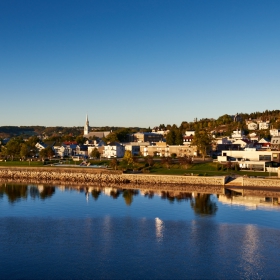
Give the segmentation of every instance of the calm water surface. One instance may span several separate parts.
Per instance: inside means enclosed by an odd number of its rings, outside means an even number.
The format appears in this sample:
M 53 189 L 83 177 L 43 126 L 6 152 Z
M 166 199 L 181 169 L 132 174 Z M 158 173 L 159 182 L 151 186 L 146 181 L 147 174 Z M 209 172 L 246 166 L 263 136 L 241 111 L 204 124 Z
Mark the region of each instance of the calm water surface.
M 221 279 L 229 278 L 240 279 L 279 279 L 280 251 L 280 193 L 267 194 L 258 192 L 243 196 L 239 193 L 231 192 L 224 194 L 211 192 L 207 194 L 190 189 L 186 192 L 174 191 L 151 191 L 148 186 L 143 190 L 92 187 L 82 188 L 36 185 L 24 185 L 0 183 L 0 256 L 1 278 L 18 279 L 52 279 L 103 278 L 107 279 L 118 278 L 153 278 L 168 279 L 172 278 Z

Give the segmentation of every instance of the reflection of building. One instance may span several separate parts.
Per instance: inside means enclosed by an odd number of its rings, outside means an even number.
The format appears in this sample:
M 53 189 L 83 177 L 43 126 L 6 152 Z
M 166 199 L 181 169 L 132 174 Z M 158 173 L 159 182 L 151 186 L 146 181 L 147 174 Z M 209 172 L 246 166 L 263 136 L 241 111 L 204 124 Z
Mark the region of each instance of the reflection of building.
M 256 209 L 260 207 L 271 208 L 271 207 L 280 206 L 280 197 L 268 197 L 248 196 L 240 196 L 242 195 L 228 197 L 225 195 L 219 195 L 218 199 L 221 203 L 225 204 L 236 205 L 240 205 L 245 206 L 249 208 Z

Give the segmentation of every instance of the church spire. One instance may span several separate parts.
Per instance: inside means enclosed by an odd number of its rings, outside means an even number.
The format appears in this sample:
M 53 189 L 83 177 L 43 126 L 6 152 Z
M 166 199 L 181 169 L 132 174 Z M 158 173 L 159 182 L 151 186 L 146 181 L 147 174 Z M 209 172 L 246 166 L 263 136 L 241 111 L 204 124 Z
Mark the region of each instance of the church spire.
M 88 113 L 86 116 L 86 121 L 84 127 L 84 135 L 87 135 L 89 132 L 89 126 Z

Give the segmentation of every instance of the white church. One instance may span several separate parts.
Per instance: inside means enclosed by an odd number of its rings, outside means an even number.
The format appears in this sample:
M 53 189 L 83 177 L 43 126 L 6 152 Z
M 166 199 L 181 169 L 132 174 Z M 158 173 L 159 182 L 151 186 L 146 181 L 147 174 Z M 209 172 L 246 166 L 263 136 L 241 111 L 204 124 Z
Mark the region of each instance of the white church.
M 110 131 L 99 131 L 101 132 L 95 131 L 90 131 L 89 121 L 88 119 L 88 115 L 86 115 L 86 121 L 84 127 L 84 135 L 82 135 L 86 138 L 95 137 L 101 138 L 100 139 L 104 137 L 105 137 L 110 134 Z

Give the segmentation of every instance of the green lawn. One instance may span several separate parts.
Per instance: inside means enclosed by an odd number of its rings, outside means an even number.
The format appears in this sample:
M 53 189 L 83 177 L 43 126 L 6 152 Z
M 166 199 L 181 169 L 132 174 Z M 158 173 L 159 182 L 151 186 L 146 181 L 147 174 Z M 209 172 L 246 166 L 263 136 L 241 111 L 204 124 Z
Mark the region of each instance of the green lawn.
M 30 167 L 28 166 L 32 167 L 36 167 L 43 166 L 43 162 L 41 161 L 29 161 L 31 162 L 27 161 L 0 161 L 0 166 L 16 166 L 21 167 L 19 166 Z
M 155 166 L 150 169 L 150 173 L 153 174 L 166 174 L 179 175 L 190 174 L 202 176 L 221 176 L 232 175 L 234 174 L 244 176 L 242 175 L 253 176 L 267 176 L 271 175 L 272 176 L 277 174 L 270 174 L 267 172 L 242 171 L 228 170 L 217 170 L 217 166 L 216 163 L 212 163 L 207 162 L 209 163 L 199 163 L 193 164 L 187 169 L 179 167 L 181 166 L 175 165 L 169 169 L 155 164 Z M 174 168 L 174 166 L 176 167 L 178 168 Z
M 187 169 L 177 164 L 170 165 L 170 169 L 158 162 L 156 162 L 152 167 L 148 167 L 144 162 L 135 164 L 136 169 L 141 170 L 145 167 L 145 173 L 154 174 L 182 175 L 189 174 L 197 175 L 202 176 L 223 176 L 237 174 L 235 175 L 259 176 L 274 176 L 278 174 L 270 174 L 267 172 L 237 171 L 233 170 L 217 170 L 217 166 L 216 163 L 209 162 L 207 163 L 197 163 L 193 164 Z M 49 161 L 45 166 L 42 161 L 6 161 L 0 161 L 0 166 L 4 166 L 31 167 L 36 167 L 47 166 L 58 162 L 58 160 L 54 161 Z M 110 161 L 106 160 L 98 161 L 100 160 L 91 160 L 91 165 L 109 165 Z M 126 168 L 132 169 L 132 166 L 126 166 L 125 162 L 120 162 L 118 169 L 123 170 Z M 65 164 L 79 165 L 82 161 L 76 162 L 71 161 L 73 160 L 65 160 L 64 162 Z

